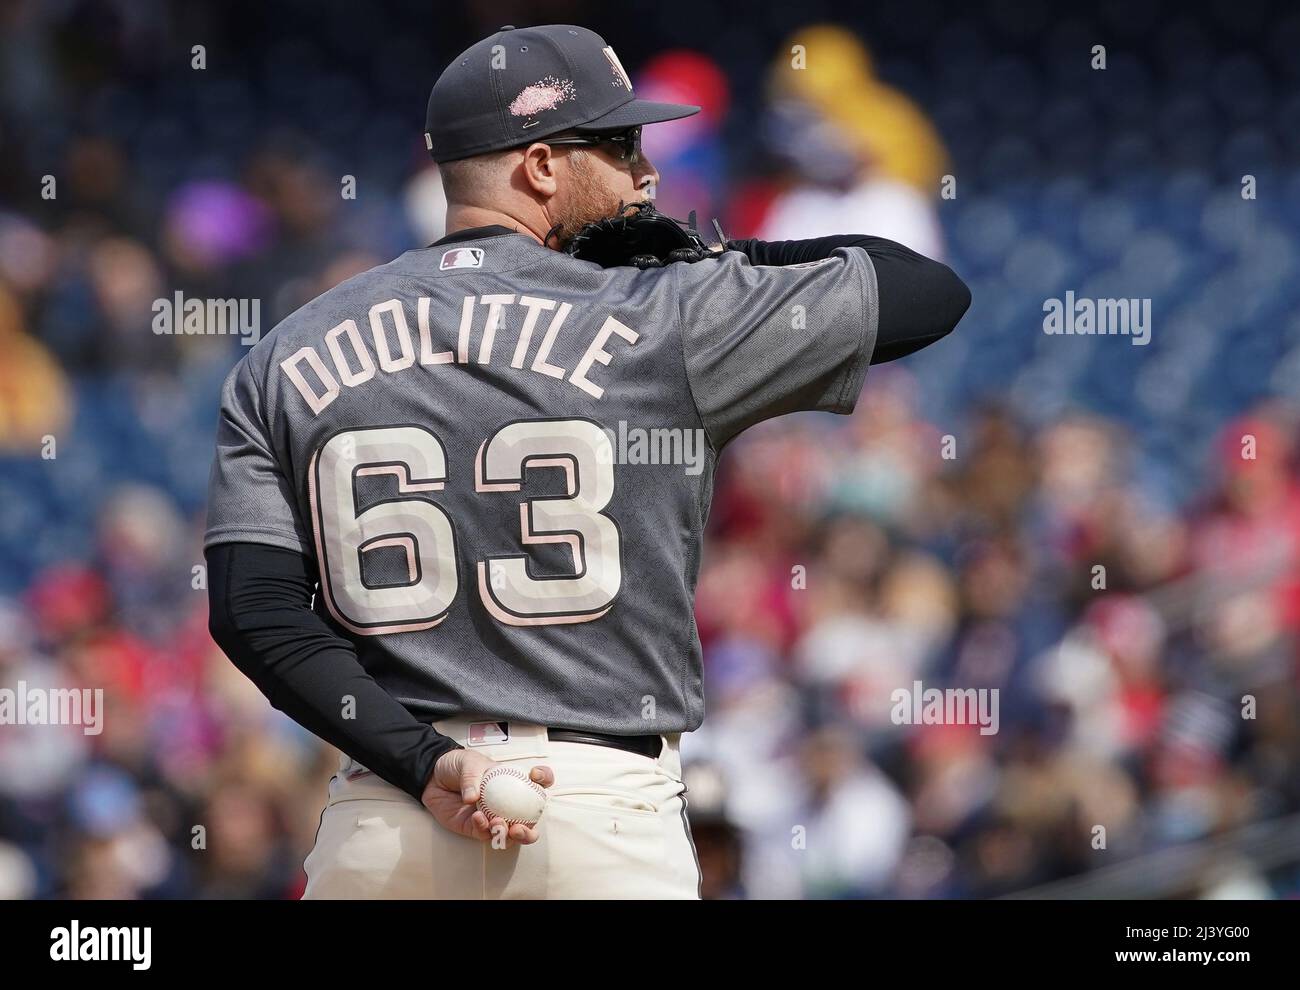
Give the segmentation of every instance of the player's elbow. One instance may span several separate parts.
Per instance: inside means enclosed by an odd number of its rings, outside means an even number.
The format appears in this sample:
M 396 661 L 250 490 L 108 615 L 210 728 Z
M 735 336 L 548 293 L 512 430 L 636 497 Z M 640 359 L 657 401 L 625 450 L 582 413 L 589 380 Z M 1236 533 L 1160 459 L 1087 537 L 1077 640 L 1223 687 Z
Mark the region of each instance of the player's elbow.
M 912 254 L 905 279 L 897 278 L 881 288 L 878 328 L 870 364 L 886 363 L 912 354 L 939 341 L 953 330 L 969 308 L 971 301 L 970 289 L 947 265 Z
M 206 554 L 209 581 L 208 598 L 208 629 L 211 639 L 237 668 L 251 678 L 256 679 L 249 659 L 252 654 L 248 642 L 251 610 L 242 609 L 229 593 L 231 584 L 230 575 L 231 558 L 235 548 L 229 544 L 209 548 Z
M 224 597 L 209 591 L 208 633 L 216 645 L 232 660 L 240 653 L 241 634 L 228 601 Z
M 234 667 L 252 682 L 271 702 L 275 707 L 273 679 L 258 650 L 253 647 L 252 637 L 256 630 L 248 628 L 249 623 L 240 621 L 228 598 L 210 593 L 208 627 L 210 636 Z
M 935 329 L 938 337 L 945 336 L 954 329 L 969 309 L 972 299 L 971 291 L 965 282 L 948 266 L 939 262 L 930 262 L 935 267 L 932 276 L 934 283 L 935 317 Z

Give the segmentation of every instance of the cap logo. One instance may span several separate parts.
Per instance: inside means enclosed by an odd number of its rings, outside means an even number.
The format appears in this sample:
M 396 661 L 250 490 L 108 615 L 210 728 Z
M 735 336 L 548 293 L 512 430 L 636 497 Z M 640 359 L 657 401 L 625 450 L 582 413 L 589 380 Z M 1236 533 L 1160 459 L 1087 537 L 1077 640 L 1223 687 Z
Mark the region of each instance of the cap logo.
M 438 269 L 443 271 L 453 269 L 476 268 L 481 267 L 484 259 L 484 250 L 477 248 L 459 248 L 443 252 Z
M 632 83 L 629 77 L 611 46 L 606 46 L 602 50 L 612 69 L 614 76 L 613 85 L 623 87 L 632 93 Z
M 522 89 L 508 107 L 511 116 L 532 118 L 543 112 L 556 109 L 562 104 L 575 98 L 575 90 L 574 83 L 567 79 L 562 80 L 552 76 L 548 76 Z

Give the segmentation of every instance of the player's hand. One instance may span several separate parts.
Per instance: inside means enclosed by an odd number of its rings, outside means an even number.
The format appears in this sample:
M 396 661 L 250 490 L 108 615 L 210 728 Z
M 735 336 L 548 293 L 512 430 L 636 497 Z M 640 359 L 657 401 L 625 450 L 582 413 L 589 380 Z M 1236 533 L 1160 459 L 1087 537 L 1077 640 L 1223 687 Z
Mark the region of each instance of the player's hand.
M 511 841 L 526 845 L 538 841 L 538 827 L 519 824 L 509 825 L 499 817 L 488 818 L 477 806 L 481 777 L 495 762 L 483 754 L 463 749 L 456 749 L 440 757 L 422 795 L 422 802 L 440 824 L 454 833 L 489 842 L 498 829 L 507 829 L 507 844 Z M 530 779 L 544 787 L 550 787 L 554 782 L 554 772 L 547 766 L 535 766 L 530 772 Z

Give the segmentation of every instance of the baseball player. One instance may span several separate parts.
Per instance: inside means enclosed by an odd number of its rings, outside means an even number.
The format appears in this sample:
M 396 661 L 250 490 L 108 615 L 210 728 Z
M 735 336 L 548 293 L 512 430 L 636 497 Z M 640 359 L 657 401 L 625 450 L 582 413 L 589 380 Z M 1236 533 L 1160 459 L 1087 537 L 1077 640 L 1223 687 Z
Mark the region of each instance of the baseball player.
M 213 638 L 274 705 L 343 753 L 306 867 L 308 898 L 698 898 L 700 878 L 690 836 L 678 744 L 704 717 L 700 647 L 693 620 L 693 597 L 718 452 L 747 427 L 793 410 L 852 411 L 869 364 L 900 357 L 950 332 L 970 304 L 967 288 L 949 269 L 891 242 L 860 234 L 791 242 L 729 241 L 705 250 L 660 248 L 636 226 L 654 211 L 635 213 L 661 178 L 640 147 L 641 127 L 698 112 L 695 107 L 639 101 L 613 48 L 581 26 L 505 27 L 461 53 L 436 81 L 428 106 L 426 143 L 442 171 L 448 202 L 446 237 L 336 286 L 284 320 L 236 365 L 223 389 L 206 540 Z M 482 773 L 502 763 L 524 770 L 549 796 L 536 824 L 511 823 L 477 806 Z M 678 439 L 680 453 L 698 439 L 699 471 L 673 456 L 626 456 L 624 438 L 635 433 Z M 597 262 L 568 252 L 610 229 L 634 245 L 617 260 Z

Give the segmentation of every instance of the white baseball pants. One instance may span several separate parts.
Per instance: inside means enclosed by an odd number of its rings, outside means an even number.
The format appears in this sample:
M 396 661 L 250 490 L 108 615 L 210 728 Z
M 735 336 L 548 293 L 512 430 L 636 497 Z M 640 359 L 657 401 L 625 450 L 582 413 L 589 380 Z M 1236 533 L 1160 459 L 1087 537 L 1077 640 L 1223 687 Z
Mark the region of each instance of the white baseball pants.
M 699 868 L 689 830 L 677 735 L 666 735 L 658 759 L 592 744 L 549 741 L 544 727 L 510 722 L 507 740 L 483 742 L 483 733 L 469 731 L 480 720 L 454 719 L 434 723 L 437 730 L 478 751 L 502 763 L 527 769 L 543 763 L 556 774 L 535 844 L 498 849 L 489 842 L 459 836 L 441 827 L 419 801 L 345 758 L 332 781 L 314 847 L 306 860 L 307 899 L 696 899 L 699 895 Z

